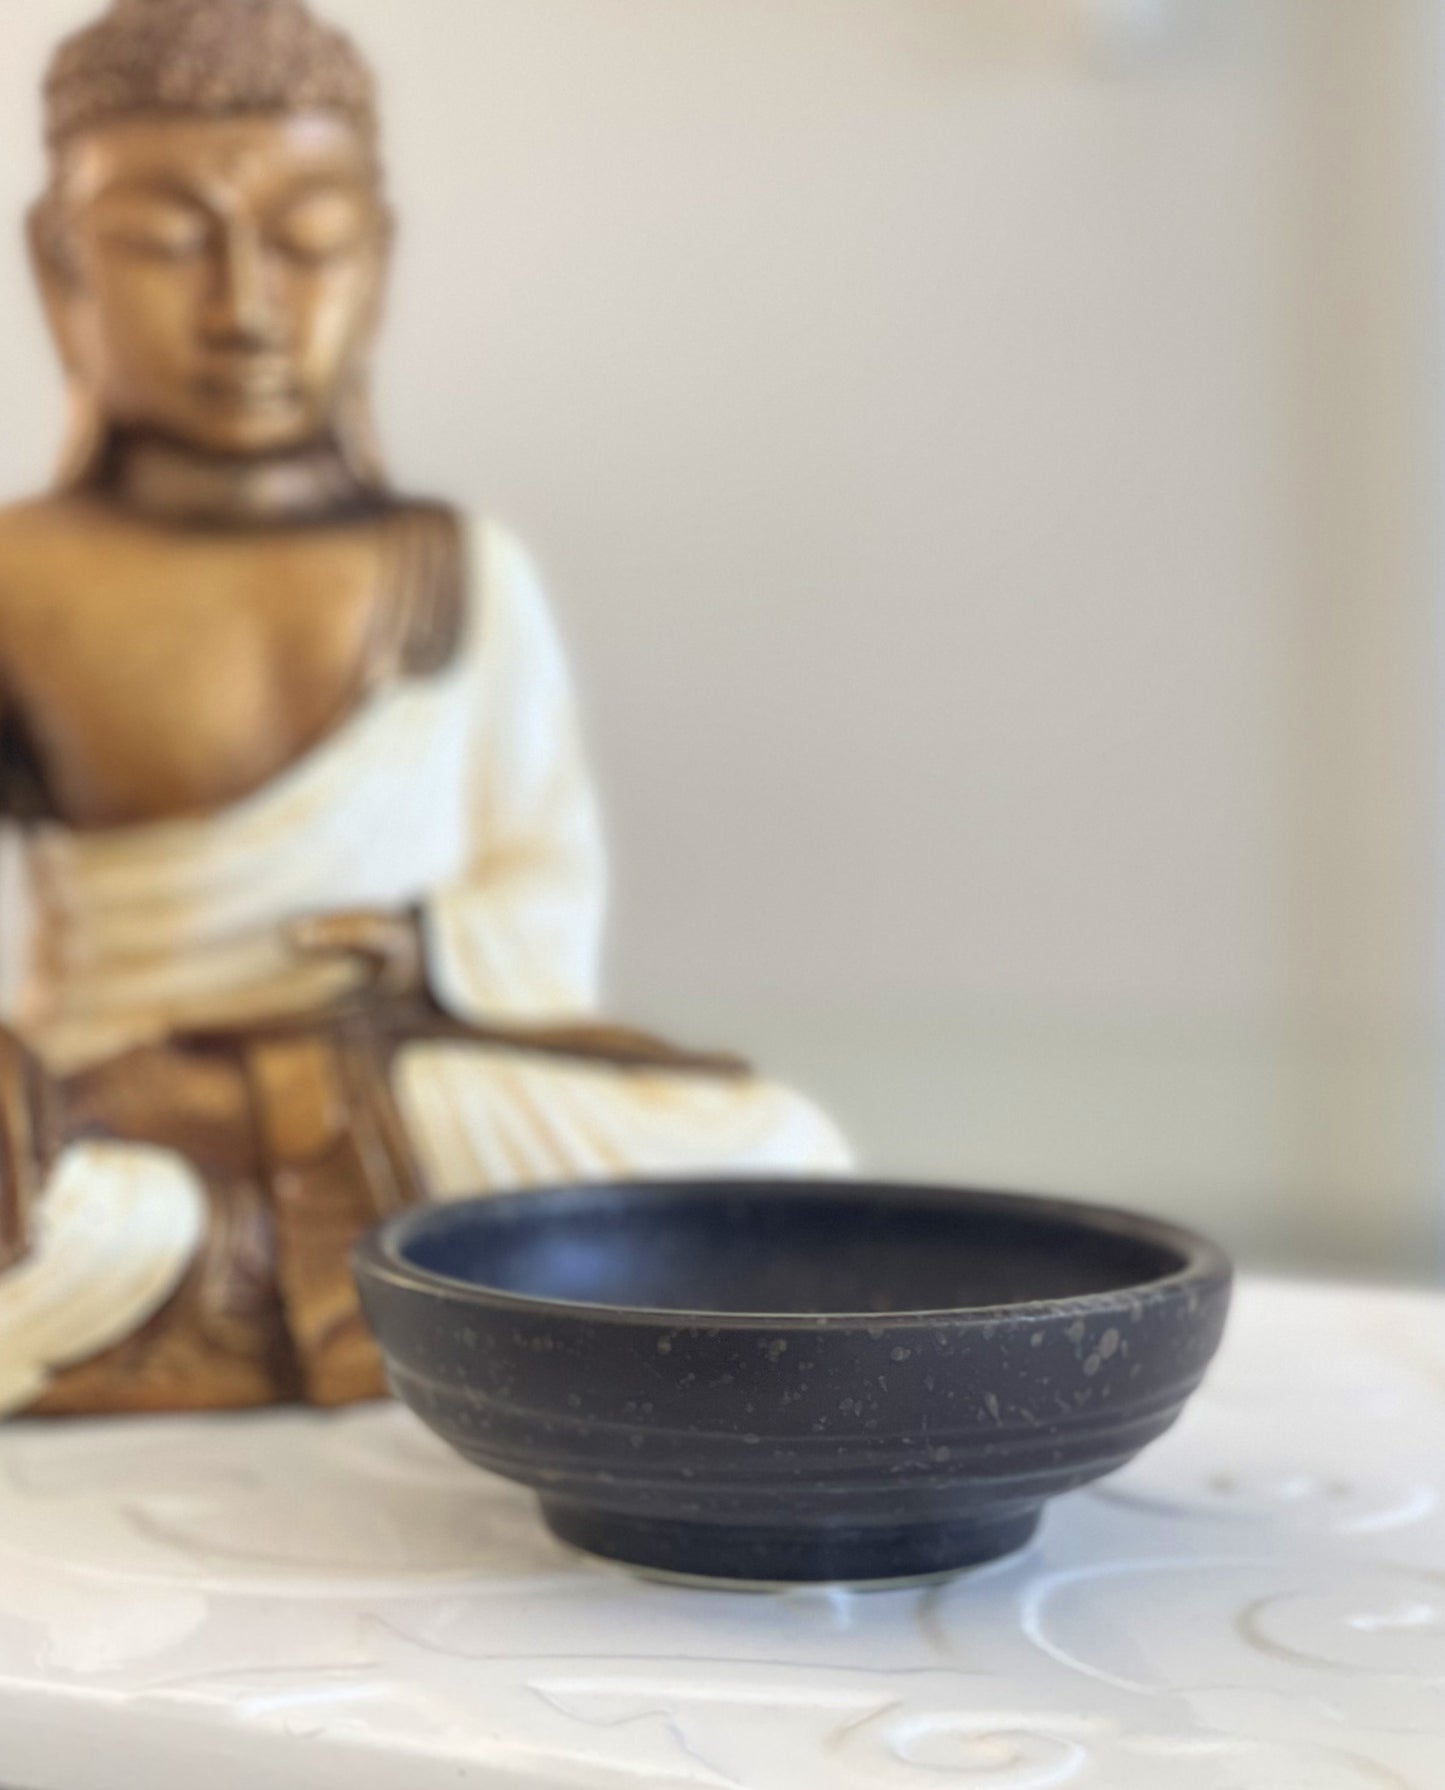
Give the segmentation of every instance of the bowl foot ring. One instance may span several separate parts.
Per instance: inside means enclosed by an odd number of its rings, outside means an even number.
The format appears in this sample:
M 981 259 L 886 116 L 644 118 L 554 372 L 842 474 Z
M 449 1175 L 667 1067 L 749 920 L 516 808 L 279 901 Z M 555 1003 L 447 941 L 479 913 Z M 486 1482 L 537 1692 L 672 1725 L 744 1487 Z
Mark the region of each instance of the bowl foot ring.
M 1035 1509 L 961 1521 L 883 1526 L 767 1526 L 748 1523 L 685 1522 L 629 1515 L 568 1502 L 546 1500 L 542 1512 L 556 1537 L 587 1553 L 685 1583 L 740 1587 L 768 1587 L 803 1584 L 894 1585 L 945 1578 L 1014 1554 L 1028 1545 L 1038 1528 L 1041 1512 Z

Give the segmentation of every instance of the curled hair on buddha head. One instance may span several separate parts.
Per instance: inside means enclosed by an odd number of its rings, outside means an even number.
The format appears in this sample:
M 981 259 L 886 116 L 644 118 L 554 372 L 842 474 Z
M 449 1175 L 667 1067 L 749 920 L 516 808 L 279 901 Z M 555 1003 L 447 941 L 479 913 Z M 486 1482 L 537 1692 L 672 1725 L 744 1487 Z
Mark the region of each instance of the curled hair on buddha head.
M 378 133 L 375 80 L 351 39 L 315 18 L 303 0 L 115 0 L 99 20 L 61 44 L 51 64 L 45 91 L 46 136 L 53 148 L 89 128 L 131 117 L 175 115 L 215 118 L 254 113 L 282 114 L 318 110 L 341 114 L 372 142 Z

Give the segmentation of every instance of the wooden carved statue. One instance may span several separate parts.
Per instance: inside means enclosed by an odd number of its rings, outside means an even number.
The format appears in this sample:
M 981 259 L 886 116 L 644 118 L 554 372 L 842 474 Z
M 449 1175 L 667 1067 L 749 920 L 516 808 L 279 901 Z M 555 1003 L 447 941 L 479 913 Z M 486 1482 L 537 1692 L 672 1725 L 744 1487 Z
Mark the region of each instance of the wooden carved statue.
M 46 89 L 51 180 L 30 221 L 33 259 L 70 388 L 71 431 L 57 488 L 0 514 L 0 1413 L 57 1414 L 343 1402 L 381 1390 L 376 1358 L 358 1320 L 346 1259 L 357 1233 L 401 1204 L 553 1181 L 637 1172 L 828 1171 L 847 1165 L 840 1137 L 817 1110 L 729 1059 L 690 1055 L 594 1018 L 603 879 L 597 821 L 561 656 L 531 562 L 505 530 L 390 488 L 371 429 L 367 373 L 391 243 L 371 75 L 353 47 L 295 0 L 116 0 L 107 15 L 59 49 Z

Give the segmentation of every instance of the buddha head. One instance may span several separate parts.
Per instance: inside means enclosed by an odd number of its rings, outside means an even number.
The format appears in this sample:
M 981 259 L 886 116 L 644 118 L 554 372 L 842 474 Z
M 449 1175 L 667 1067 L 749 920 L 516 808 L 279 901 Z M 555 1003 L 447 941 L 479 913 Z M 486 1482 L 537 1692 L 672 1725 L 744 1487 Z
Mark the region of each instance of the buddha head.
M 375 96 L 370 72 L 349 40 L 315 20 L 302 0 L 115 0 L 108 14 L 60 47 L 45 88 L 51 179 L 31 218 L 32 250 L 48 316 L 71 385 L 73 419 L 61 477 L 81 483 L 104 463 L 108 444 L 126 433 L 156 437 L 194 453 L 248 461 L 334 444 L 364 482 L 378 482 L 365 387 L 389 257 L 391 229 L 378 160 Z

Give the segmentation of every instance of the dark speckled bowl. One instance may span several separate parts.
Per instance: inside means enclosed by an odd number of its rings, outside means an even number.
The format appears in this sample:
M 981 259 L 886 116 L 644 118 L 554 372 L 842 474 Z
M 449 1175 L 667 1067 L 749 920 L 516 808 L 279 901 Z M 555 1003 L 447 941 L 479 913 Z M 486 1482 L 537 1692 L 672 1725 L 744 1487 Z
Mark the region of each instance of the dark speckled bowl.
M 1223 1254 L 1196 1235 L 1140 1217 L 1091 1207 L 979 1193 L 844 1181 L 594 1185 L 521 1194 L 412 1213 L 372 1234 L 356 1255 L 362 1298 L 399 1395 L 467 1459 L 537 1490 L 552 1530 L 580 1548 L 659 1572 L 735 1582 L 888 1581 L 955 1571 L 1017 1550 L 1031 1538 L 1046 1501 L 1117 1469 L 1171 1426 L 1217 1349 L 1226 1317 L 1232 1275 Z

